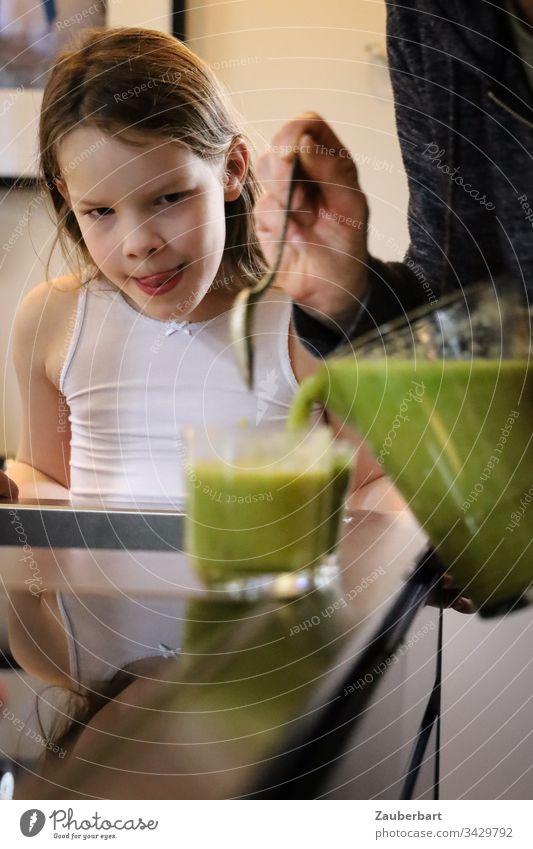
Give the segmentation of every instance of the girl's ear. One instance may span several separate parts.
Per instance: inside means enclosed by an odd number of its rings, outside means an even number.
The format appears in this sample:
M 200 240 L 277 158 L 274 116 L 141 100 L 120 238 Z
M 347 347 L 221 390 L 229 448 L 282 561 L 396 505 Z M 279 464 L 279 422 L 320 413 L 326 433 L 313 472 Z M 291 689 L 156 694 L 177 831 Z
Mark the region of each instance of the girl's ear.
M 59 178 L 55 178 L 54 182 L 57 189 L 69 206 L 71 206 L 70 199 L 67 187 L 65 183 Z
M 232 143 L 226 157 L 224 173 L 224 201 L 234 201 L 240 196 L 245 180 L 249 165 L 250 155 L 248 147 L 243 139 L 238 136 Z

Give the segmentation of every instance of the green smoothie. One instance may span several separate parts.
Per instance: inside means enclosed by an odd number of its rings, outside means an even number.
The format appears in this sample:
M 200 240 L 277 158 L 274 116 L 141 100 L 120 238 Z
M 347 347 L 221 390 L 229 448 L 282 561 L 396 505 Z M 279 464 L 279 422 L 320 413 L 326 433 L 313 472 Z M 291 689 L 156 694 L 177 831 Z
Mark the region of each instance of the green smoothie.
M 186 531 L 186 549 L 200 571 L 211 580 L 225 580 L 233 574 L 252 573 L 289 572 L 315 566 L 321 562 L 329 544 L 328 519 L 331 512 L 329 487 L 330 473 L 326 470 L 286 470 L 281 467 L 264 470 L 232 467 L 211 460 L 197 462 L 194 467 L 194 477 L 189 476 Z
M 533 373 L 526 361 L 454 360 L 349 359 L 330 359 L 317 374 L 303 383 L 294 403 L 289 423 L 296 428 L 306 424 L 313 402 L 320 402 L 354 426 L 372 447 L 377 458 L 396 483 L 434 543 L 445 564 L 464 591 L 479 605 L 486 604 L 487 608 L 522 594 L 533 582 L 533 553 L 531 549 L 531 518 L 526 512 L 533 493 Z

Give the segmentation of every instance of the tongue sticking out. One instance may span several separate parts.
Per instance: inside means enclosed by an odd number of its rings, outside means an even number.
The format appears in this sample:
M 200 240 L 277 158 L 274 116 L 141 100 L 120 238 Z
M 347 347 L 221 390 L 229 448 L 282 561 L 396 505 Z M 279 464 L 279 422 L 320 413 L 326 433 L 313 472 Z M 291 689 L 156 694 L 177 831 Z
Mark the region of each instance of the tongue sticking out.
M 137 283 L 145 292 L 147 291 L 154 294 L 172 287 L 176 283 L 175 278 L 183 272 L 185 265 L 181 263 L 181 265 L 167 272 L 160 274 L 148 276 L 144 278 L 140 277 L 135 279 Z

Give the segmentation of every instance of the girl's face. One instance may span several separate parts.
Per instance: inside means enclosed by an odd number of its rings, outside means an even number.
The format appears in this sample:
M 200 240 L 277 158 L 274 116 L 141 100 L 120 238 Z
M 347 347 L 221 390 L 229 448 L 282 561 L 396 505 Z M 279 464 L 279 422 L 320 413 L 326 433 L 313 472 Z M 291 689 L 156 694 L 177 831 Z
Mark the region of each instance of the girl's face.
M 220 267 L 224 249 L 226 230 L 224 203 L 239 196 L 247 163 L 247 150 L 242 144 L 230 164 L 220 161 L 215 165 L 199 157 L 184 146 L 164 139 L 148 140 L 141 147 L 128 145 L 116 137 L 105 136 L 95 127 L 80 127 L 69 133 L 62 142 L 59 153 L 61 176 L 58 187 L 72 209 L 91 257 L 104 276 L 117 287 L 146 314 L 159 319 L 186 317 L 198 321 L 211 317 L 212 307 L 205 298 Z

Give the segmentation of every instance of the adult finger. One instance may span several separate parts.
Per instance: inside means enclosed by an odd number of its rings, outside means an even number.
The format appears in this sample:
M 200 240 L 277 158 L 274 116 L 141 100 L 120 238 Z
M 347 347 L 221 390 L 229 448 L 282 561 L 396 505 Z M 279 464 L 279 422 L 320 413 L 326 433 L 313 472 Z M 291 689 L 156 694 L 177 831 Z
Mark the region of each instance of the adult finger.
M 321 189 L 325 195 L 340 188 L 360 190 L 357 169 L 349 151 L 326 122 L 316 113 L 302 113 L 304 114 L 288 122 L 274 137 L 271 147 L 272 153 L 277 155 L 270 158 L 270 179 L 276 181 L 285 177 L 283 165 L 292 161 L 293 156 L 298 152 L 304 172 L 310 179 L 321 183 Z

